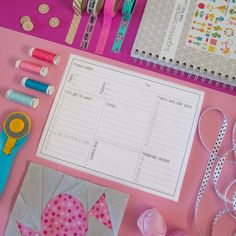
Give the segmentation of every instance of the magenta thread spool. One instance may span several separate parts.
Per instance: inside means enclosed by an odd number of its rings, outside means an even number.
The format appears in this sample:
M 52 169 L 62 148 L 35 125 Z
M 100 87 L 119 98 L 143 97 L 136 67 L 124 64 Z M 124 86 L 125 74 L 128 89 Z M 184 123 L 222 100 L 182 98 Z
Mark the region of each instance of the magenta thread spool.
M 45 66 L 44 66 L 34 63 L 23 60 L 19 59 L 21 60 L 17 60 L 15 64 L 15 67 L 19 70 L 27 71 L 41 76 L 43 77 L 47 76 L 48 72 L 48 68 Z
M 58 65 L 59 64 L 61 60 L 61 56 L 55 54 L 38 48 L 30 48 L 28 52 L 28 55 L 34 58 L 40 59 L 41 60 L 46 61 L 55 65 Z

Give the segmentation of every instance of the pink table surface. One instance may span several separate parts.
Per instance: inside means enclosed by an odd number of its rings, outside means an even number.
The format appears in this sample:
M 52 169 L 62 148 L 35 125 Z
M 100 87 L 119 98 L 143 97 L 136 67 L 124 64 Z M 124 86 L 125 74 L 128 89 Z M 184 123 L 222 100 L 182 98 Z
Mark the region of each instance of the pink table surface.
M 52 103 L 55 95 L 49 96 L 30 90 L 21 87 L 20 83 L 22 76 L 26 74 L 14 68 L 14 63 L 17 58 L 29 59 L 27 55 L 27 49 L 30 47 L 38 47 L 59 53 L 63 59 L 61 64 L 57 67 L 49 65 L 49 74 L 47 78 L 40 78 L 33 76 L 34 78 L 54 84 L 57 90 L 70 53 L 81 55 L 110 63 L 169 81 L 174 81 L 184 85 L 205 91 L 205 96 L 203 109 L 213 106 L 216 106 L 224 110 L 229 119 L 229 131 L 226 136 L 221 152 L 222 153 L 231 147 L 231 132 L 233 123 L 236 119 L 236 114 L 234 105 L 236 104 L 236 97 L 228 95 L 206 88 L 182 81 L 176 80 L 172 78 L 129 65 L 97 56 L 51 42 L 9 30 L 0 27 L 0 50 L 1 54 L 0 61 L 1 80 L 0 85 L 0 112 L 1 116 L 0 120 L 1 128 L 4 119 L 9 112 L 19 110 L 27 112 L 32 119 L 33 126 L 30 138 L 24 147 L 18 154 L 14 163 L 7 186 L 3 195 L 0 199 L 0 235 L 3 235 L 6 224 L 27 167 L 30 161 L 36 162 L 49 167 L 63 171 L 67 174 L 86 179 L 94 182 L 98 184 L 104 185 L 129 194 L 130 196 L 125 215 L 120 229 L 119 236 L 141 236 L 136 224 L 138 216 L 146 209 L 155 207 L 160 210 L 168 225 L 169 230 L 180 228 L 184 229 L 191 235 L 197 235 L 193 222 L 194 203 L 201 179 L 206 166 L 208 155 L 201 145 L 197 133 L 195 137 L 179 201 L 175 202 L 150 194 L 110 181 L 53 163 L 39 158 L 35 156 L 37 146 Z M 211 222 L 214 216 L 219 209 L 223 208 L 223 203 L 216 197 L 211 184 L 210 184 L 201 206 L 199 216 L 200 224 L 205 236 L 209 235 Z M 6 100 L 3 95 L 8 88 L 16 89 L 40 97 L 40 106 L 36 110 Z M 209 138 L 208 142 L 213 143 L 216 133 L 216 127 L 220 122 L 220 118 L 213 113 L 204 121 L 203 130 L 204 134 Z M 226 236 L 231 234 L 235 228 L 235 222 L 227 214 L 217 226 L 215 235 L 220 236 Z M 231 176 L 230 171 L 232 167 L 228 165 L 227 177 L 235 177 L 235 173 Z

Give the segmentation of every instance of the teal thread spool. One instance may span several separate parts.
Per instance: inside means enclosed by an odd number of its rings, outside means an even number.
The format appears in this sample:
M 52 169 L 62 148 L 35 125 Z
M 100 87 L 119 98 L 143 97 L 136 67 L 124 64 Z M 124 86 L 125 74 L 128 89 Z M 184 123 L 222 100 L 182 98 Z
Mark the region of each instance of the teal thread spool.
M 17 102 L 21 104 L 35 108 L 39 105 L 39 99 L 36 97 L 30 96 L 20 92 L 13 90 L 8 90 L 5 96 L 7 100 L 8 98 L 8 100 Z
M 24 77 L 21 82 L 21 85 L 24 87 L 33 89 L 47 94 L 50 95 L 52 94 L 54 90 L 54 86 L 52 85 L 40 82 L 37 81 L 29 78 L 30 77 Z

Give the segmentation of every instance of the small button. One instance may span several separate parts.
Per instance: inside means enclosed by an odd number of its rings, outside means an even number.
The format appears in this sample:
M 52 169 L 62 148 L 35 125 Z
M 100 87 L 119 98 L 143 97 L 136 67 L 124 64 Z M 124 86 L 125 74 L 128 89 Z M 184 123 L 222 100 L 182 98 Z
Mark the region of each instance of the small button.
M 20 23 L 22 24 L 26 21 L 31 21 L 31 18 L 28 16 L 22 16 L 20 19 Z
M 47 14 L 49 11 L 49 6 L 46 4 L 41 4 L 38 8 L 39 13 L 43 14 Z
M 49 24 L 50 26 L 54 28 L 59 26 L 60 24 L 60 20 L 56 17 L 52 17 L 51 19 L 50 17 Z
M 28 31 L 32 31 L 34 27 L 32 22 L 30 21 L 25 21 L 22 26 L 24 30 L 28 32 Z

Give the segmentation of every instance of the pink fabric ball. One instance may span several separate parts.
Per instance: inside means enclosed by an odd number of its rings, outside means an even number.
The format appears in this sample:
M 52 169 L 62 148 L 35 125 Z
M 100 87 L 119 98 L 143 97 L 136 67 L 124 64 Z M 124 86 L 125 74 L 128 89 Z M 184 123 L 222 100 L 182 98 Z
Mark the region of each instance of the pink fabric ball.
M 187 233 L 181 230 L 175 230 L 171 232 L 166 236 L 189 236 Z
M 140 230 L 143 236 L 165 236 L 167 231 L 167 227 L 165 222 L 160 212 L 156 209 L 150 209 L 143 212 L 143 213 L 139 218 L 137 223 Z

